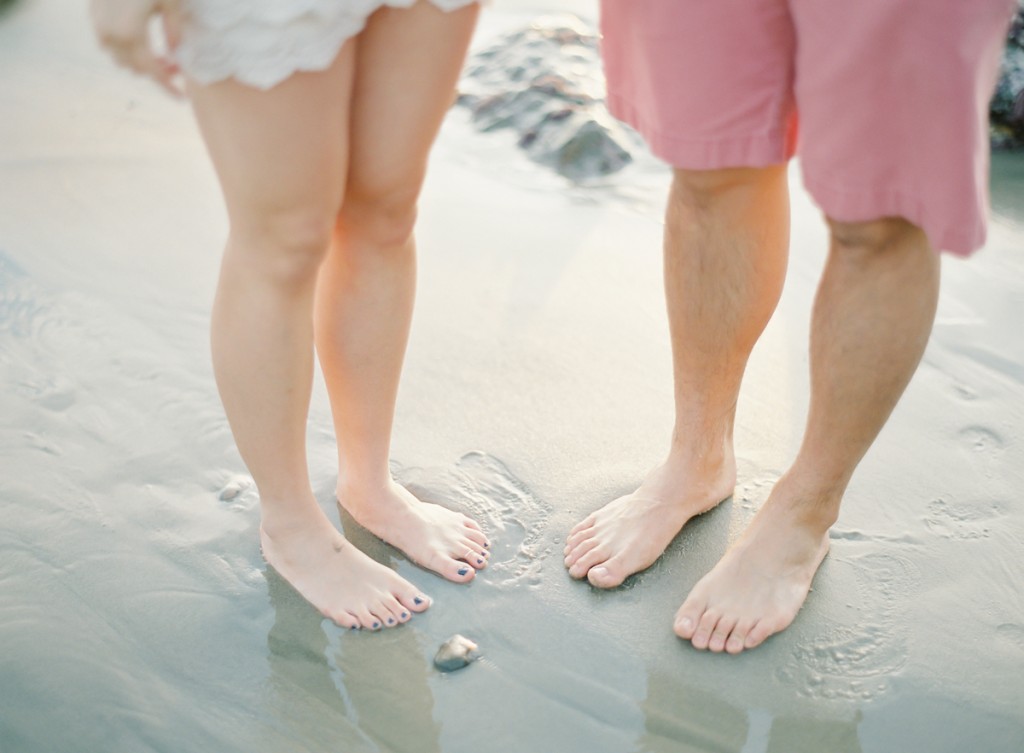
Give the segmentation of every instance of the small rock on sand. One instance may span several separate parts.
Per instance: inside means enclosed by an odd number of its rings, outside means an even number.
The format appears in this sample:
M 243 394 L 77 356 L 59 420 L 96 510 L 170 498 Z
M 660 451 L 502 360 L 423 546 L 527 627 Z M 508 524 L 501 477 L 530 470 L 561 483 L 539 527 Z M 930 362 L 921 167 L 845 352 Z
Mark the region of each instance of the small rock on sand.
M 438 650 L 434 658 L 434 664 L 441 672 L 450 672 L 463 668 L 472 662 L 478 655 L 478 645 L 460 634 L 456 634 L 443 643 Z

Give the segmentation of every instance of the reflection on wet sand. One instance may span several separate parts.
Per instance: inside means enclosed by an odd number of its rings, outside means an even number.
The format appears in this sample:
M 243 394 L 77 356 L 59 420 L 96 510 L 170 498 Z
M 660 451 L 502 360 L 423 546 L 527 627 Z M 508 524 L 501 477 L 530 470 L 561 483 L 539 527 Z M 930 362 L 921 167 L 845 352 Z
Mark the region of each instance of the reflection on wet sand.
M 324 618 L 270 567 L 265 573 L 276 620 L 267 637 L 271 698 L 267 703 L 277 718 L 278 731 L 299 750 L 356 752 L 415 750 L 424 753 L 440 751 L 440 726 L 433 718 L 433 698 L 427 679 L 428 667 L 413 630 L 406 626 L 375 633 L 359 633 L 338 628 Z M 355 543 L 373 556 L 381 554 L 366 548 L 361 540 Z
M 685 684 L 677 676 L 654 668 L 649 672 L 647 697 L 642 703 L 646 718 L 646 730 L 639 744 L 638 753 L 680 753 L 684 751 L 694 751 L 722 753 L 740 753 L 748 736 L 748 723 L 746 715 L 742 710 L 720 699 L 705 690 Z
M 825 753 L 863 753 L 856 730 L 860 720 L 859 711 L 854 719 L 833 719 L 825 717 L 772 716 L 770 712 L 756 709 L 746 711 L 725 701 L 706 689 L 687 684 L 678 676 L 653 667 L 648 676 L 648 695 L 642 704 L 646 717 L 646 729 L 637 746 L 636 753 Z
M 802 717 L 778 717 L 773 720 L 767 745 L 764 749 L 757 746 L 745 748 L 742 753 L 758 753 L 762 750 L 766 753 L 819 753 L 824 750 L 834 753 L 863 753 L 857 731 L 861 716 L 859 711 L 855 718 L 850 720 Z

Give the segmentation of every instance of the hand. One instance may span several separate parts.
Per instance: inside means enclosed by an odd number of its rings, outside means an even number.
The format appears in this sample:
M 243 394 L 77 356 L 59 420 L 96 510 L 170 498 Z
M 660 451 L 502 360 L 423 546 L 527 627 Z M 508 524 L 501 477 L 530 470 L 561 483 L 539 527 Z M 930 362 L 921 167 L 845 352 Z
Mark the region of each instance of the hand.
M 178 66 L 168 56 L 158 56 L 151 47 L 148 29 L 151 16 L 160 15 L 168 50 L 174 51 L 180 42 L 182 13 L 180 0 L 91 0 L 91 15 L 95 31 L 102 46 L 110 52 L 118 64 L 140 74 L 149 76 L 176 98 L 184 95 L 175 78 L 179 71 Z

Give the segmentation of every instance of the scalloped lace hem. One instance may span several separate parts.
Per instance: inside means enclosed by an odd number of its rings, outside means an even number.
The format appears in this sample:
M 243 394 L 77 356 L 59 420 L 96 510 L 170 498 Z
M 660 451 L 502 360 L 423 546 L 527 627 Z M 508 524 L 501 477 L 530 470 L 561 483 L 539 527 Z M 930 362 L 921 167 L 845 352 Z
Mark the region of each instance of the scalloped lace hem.
M 187 14 L 182 42 L 177 53 L 178 62 L 187 75 L 203 85 L 231 78 L 247 85 L 262 89 L 269 89 L 299 71 L 319 71 L 329 67 L 346 40 L 361 32 L 368 17 L 382 6 L 410 7 L 416 0 L 186 0 Z M 449 11 L 472 4 L 475 0 L 430 0 L 439 8 Z

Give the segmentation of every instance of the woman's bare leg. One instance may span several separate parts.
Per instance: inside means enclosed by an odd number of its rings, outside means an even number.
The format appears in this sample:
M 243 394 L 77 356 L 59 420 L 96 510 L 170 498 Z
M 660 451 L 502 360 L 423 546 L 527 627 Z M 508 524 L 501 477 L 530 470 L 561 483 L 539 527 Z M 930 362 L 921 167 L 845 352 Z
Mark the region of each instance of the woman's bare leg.
M 411 319 L 415 282 L 415 250 L 413 232 L 417 202 L 431 146 L 450 104 L 478 11 L 476 4 L 447 14 L 424 0 L 407 10 L 384 8 L 373 15 L 358 40 L 351 119 L 351 153 L 345 196 L 339 215 L 332 250 L 321 272 L 317 292 L 316 343 L 331 400 L 339 452 L 338 500 L 358 522 L 408 555 L 414 561 L 452 581 L 467 582 L 486 564 L 488 542 L 476 523 L 462 515 L 436 505 L 421 502 L 392 480 L 387 462 L 399 379 Z
M 406 620 L 411 612 L 425 609 L 430 601 L 407 582 L 350 546 L 322 512 L 311 490 L 306 462 L 305 433 L 313 366 L 313 305 L 316 276 L 330 242 L 333 221 L 342 199 L 348 158 L 346 137 L 356 44 L 349 42 L 326 72 L 297 74 L 268 92 L 258 91 L 232 81 L 190 88 L 195 112 L 222 185 L 230 220 L 230 235 L 224 255 L 212 320 L 213 361 L 218 386 L 238 448 L 257 484 L 261 506 L 261 543 L 265 559 L 322 612 L 342 626 L 373 628 Z

